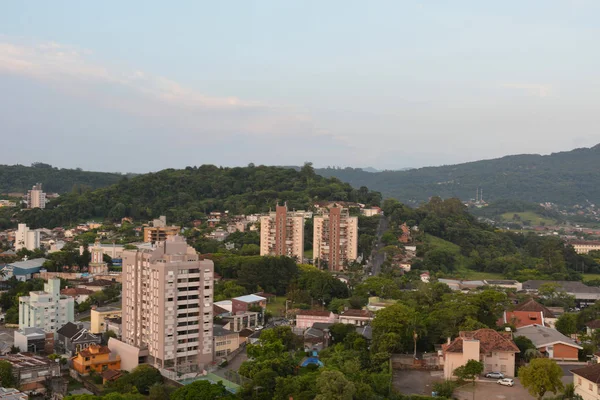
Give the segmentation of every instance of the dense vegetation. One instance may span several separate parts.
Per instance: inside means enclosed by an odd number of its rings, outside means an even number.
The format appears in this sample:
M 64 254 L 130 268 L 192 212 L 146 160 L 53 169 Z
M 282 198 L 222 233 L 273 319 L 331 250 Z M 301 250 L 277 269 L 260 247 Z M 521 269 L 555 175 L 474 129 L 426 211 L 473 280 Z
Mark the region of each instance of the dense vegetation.
M 125 175 L 114 173 L 83 171 L 80 169 L 60 169 L 44 163 L 35 163 L 29 167 L 21 165 L 0 165 L 0 193 L 25 193 L 35 184 L 39 182 L 43 183 L 43 189 L 47 192 L 55 192 L 61 194 L 86 188 L 91 189 L 95 189 L 108 186 L 119 182 Z
M 463 200 L 474 198 L 478 187 L 484 190 L 484 200 L 491 201 L 507 198 L 529 202 L 551 202 L 562 205 L 582 204 L 587 200 L 596 204 L 600 202 L 600 184 L 598 172 L 600 168 L 600 145 L 592 148 L 585 148 L 543 156 L 539 155 L 518 155 L 454 165 L 422 168 L 405 171 L 385 171 L 376 173 L 366 172 L 361 169 L 347 168 L 343 169 L 333 168 L 318 169 L 316 173 L 329 177 L 334 176 L 357 187 L 364 186 L 382 192 L 385 197 L 391 197 L 412 205 L 427 201 L 430 196 L 439 196 L 443 198 L 457 197 Z
M 580 280 L 583 272 L 600 272 L 600 265 L 591 255 L 577 255 L 572 246 L 566 245 L 560 238 L 553 236 L 541 236 L 531 233 L 526 235 L 498 230 L 491 226 L 480 222 L 468 212 L 465 206 L 457 199 L 442 200 L 438 197 L 433 197 L 430 202 L 414 209 L 392 199 L 384 200 L 383 209 L 390 222 L 392 232 L 397 236 L 399 224 L 405 222 L 410 226 L 418 225 L 418 239 L 420 243 L 417 249 L 417 254 L 421 259 L 413 263 L 413 268 L 453 275 L 459 274 L 469 269 L 491 273 L 500 273 L 507 277 L 522 280 L 531 279 Z
M 314 201 L 325 200 L 349 201 L 378 205 L 382 196 L 363 187 L 355 189 L 335 178 L 326 178 L 316 175 L 311 165 L 307 163 L 300 171 L 275 167 L 255 166 L 228 168 L 206 165 L 178 170 L 170 169 L 142 175 L 129 179 L 125 177 L 117 184 L 101 189 L 84 191 L 80 193 L 69 193 L 50 203 L 45 210 L 24 210 L 17 217 L 33 227 L 54 227 L 92 218 L 118 220 L 124 217 L 131 217 L 137 220 L 145 220 L 164 215 L 172 222 L 185 225 L 213 210 L 228 211 L 234 214 L 249 214 L 268 211 L 278 203 L 286 201 L 290 209 L 308 209 Z

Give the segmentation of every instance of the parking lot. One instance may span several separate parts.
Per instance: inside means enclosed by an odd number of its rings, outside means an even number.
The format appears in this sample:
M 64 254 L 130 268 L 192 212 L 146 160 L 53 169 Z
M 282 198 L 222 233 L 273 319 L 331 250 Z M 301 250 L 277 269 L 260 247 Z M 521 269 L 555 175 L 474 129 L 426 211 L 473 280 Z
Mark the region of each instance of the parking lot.
M 395 391 L 405 394 L 412 394 L 427 395 L 431 396 L 433 384 L 443 380 L 443 372 L 439 371 L 432 372 L 428 371 L 406 370 L 393 370 L 393 387 Z

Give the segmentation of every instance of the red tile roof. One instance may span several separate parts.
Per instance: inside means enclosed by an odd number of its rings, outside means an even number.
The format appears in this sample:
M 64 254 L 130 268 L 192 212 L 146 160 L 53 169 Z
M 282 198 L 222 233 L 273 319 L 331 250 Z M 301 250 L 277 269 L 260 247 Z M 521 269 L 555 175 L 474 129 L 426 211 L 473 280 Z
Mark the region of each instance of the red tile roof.
M 571 370 L 573 374 L 580 376 L 592 382 L 596 383 L 600 383 L 600 364 L 594 364 L 596 365 L 587 366 L 582 368 Z
M 517 328 L 535 324 L 539 325 L 543 325 L 543 319 L 542 312 L 524 311 L 506 311 L 503 319 L 501 325 L 507 323 L 513 325 Z
M 340 316 L 351 317 L 357 317 L 370 318 L 374 317 L 372 312 L 367 310 L 362 310 L 350 309 L 341 313 Z
M 525 311 L 542 312 L 545 319 L 546 318 L 555 318 L 554 313 L 546 307 L 538 303 L 534 299 L 530 298 L 530 299 L 520 304 L 515 307 L 514 311 Z
M 84 357 L 89 357 L 101 354 L 108 354 L 112 351 L 106 346 L 95 346 L 93 345 L 88 348 L 81 351 L 80 352 L 79 354 Z
M 470 339 L 479 340 L 480 344 L 480 353 L 487 353 L 495 351 L 513 352 L 517 353 L 519 350 L 515 343 L 508 337 L 492 329 L 485 328 L 474 331 L 461 331 L 458 337 L 448 345 L 444 347 L 446 352 L 462 353 L 463 349 L 463 339 Z
M 585 326 L 590 328 L 593 329 L 600 329 L 600 319 L 596 319 L 598 320 L 591 321 L 585 324 Z
M 88 295 L 95 293 L 94 291 L 84 288 L 65 288 L 60 291 L 61 294 L 69 296 Z
M 328 317 L 331 315 L 331 311 L 313 310 L 301 310 L 295 315 L 300 316 L 313 316 Z

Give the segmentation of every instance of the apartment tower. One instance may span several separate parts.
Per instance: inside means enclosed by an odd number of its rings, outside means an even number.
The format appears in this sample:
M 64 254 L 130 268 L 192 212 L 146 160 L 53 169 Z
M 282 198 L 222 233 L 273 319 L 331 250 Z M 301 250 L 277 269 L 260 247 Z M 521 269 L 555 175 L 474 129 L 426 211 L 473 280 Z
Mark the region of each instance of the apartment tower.
M 41 328 L 46 332 L 50 332 L 54 333 L 64 325 L 69 322 L 74 322 L 74 299 L 60 294 L 60 278 L 49 279 L 44 285 L 44 291 L 31 291 L 28 296 L 19 296 L 19 329 L 32 328 Z
M 160 369 L 181 373 L 200 372 L 213 360 L 213 278 L 214 264 L 209 260 L 200 260 L 195 250 L 186 243 L 184 238 L 177 236 L 171 236 L 155 246 L 147 245 L 134 250 L 123 251 L 122 338 L 123 342 L 148 351 L 148 363 Z
M 287 208 L 287 203 L 282 206 L 277 205 L 275 211 L 263 216 L 260 218 L 261 228 L 260 255 L 264 256 L 269 255 L 295 257 L 301 262 L 303 258 L 304 248 L 304 211 L 295 211 L 289 212 Z
M 313 256 L 318 266 L 323 266 L 323 261 L 325 261 L 329 270 L 334 271 L 338 271 L 344 269 L 346 263 L 356 260 L 358 251 L 358 217 L 350 216 L 348 209 L 334 205 L 334 206 L 322 209 L 314 218 Z
M 40 236 L 39 231 L 35 230 L 30 230 L 26 224 L 18 224 L 18 228 L 16 232 L 15 239 L 15 250 L 18 251 L 23 248 L 32 251 L 40 247 Z
M 27 207 L 31 209 L 35 208 L 39 208 L 44 209 L 46 204 L 46 194 L 42 190 L 42 183 L 38 183 L 33 186 L 31 190 L 28 191 L 26 199 Z

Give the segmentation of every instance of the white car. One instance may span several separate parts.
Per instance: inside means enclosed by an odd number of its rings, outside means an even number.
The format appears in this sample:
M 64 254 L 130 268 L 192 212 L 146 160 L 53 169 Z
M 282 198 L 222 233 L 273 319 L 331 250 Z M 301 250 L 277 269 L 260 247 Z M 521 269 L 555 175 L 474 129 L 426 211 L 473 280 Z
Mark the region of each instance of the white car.
M 490 378 L 503 379 L 504 377 L 504 375 L 500 372 L 490 372 L 486 374 L 485 375 L 486 378 Z
M 510 386 L 510 387 L 514 386 L 514 380 L 509 378 L 505 378 L 497 381 L 497 383 L 506 386 Z
M 256 326 L 255 330 L 258 331 L 263 329 L 265 328 L 261 325 L 257 326 Z

